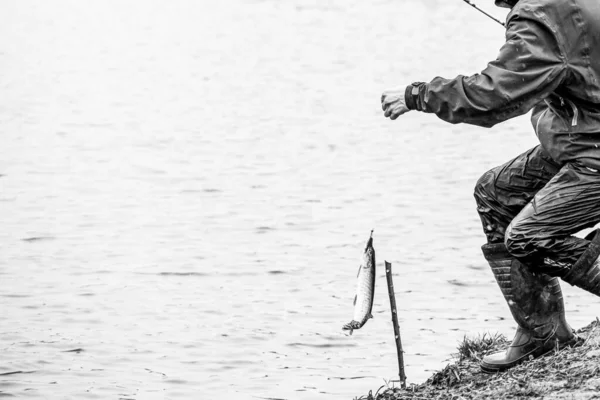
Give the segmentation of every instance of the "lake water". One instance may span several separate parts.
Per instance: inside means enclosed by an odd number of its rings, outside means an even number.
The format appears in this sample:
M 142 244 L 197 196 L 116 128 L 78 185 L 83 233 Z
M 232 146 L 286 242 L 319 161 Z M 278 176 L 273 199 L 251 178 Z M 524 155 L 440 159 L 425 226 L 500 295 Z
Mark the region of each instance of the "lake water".
M 430 115 L 411 113 L 394 122 L 382 118 L 379 101 L 383 89 L 440 76 L 476 73 L 494 58 L 503 40 L 503 28 L 458 1 L 300 1 L 24 1 L 11 0 L 0 5 L 0 396 L 58 399 L 206 399 L 211 398 L 352 399 L 397 378 L 396 353 L 382 262 L 392 261 L 408 380 L 417 384 L 444 365 L 463 336 L 498 331 L 511 336 L 515 325 L 479 249 L 484 239 L 471 193 L 480 174 L 537 143 L 526 116 L 490 129 L 446 124 Z M 356 274 L 361 252 L 372 228 L 379 267 L 373 320 L 349 337 L 340 327 L 351 319 Z M 580 327 L 600 313 L 598 302 L 590 294 L 565 287 L 566 303 L 572 326 Z M 503 19 L 505 12 L 482 0 L 479 4 Z

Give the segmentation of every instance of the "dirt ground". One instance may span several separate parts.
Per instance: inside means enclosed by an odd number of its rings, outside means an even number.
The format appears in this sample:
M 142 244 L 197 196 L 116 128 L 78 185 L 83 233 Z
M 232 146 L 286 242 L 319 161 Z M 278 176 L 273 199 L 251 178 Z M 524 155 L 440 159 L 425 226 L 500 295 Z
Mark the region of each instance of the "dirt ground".
M 474 339 L 466 338 L 460 345 L 452 363 L 448 364 L 444 369 L 435 373 L 425 382 L 419 385 L 412 385 L 405 389 L 389 386 L 361 397 L 357 400 L 452 399 L 543 399 L 554 400 L 572 399 L 579 400 L 600 399 L 600 323 L 598 319 L 576 333 L 583 339 L 577 347 L 562 349 L 544 357 L 526 362 L 505 372 L 491 375 L 480 372 L 479 362 L 484 355 L 504 347 L 510 342 L 500 335 L 494 336 L 485 336 Z

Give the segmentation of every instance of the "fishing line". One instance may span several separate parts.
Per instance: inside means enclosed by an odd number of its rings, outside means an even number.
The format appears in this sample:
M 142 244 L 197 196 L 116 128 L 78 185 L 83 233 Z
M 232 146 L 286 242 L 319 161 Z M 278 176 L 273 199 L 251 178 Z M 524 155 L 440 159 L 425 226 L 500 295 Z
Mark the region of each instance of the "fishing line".
M 481 9 L 469 0 L 462 0 L 462 1 L 471 6 L 491 19 L 498 23 L 504 27 L 505 27 L 505 23 L 502 22 L 494 17 L 483 10 Z

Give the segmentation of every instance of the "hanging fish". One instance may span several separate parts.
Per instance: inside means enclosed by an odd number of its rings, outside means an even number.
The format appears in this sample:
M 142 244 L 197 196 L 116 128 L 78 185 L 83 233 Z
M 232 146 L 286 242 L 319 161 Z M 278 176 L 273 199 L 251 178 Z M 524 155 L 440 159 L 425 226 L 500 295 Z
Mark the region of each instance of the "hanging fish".
M 353 320 L 347 324 L 343 326 L 342 330 L 349 330 L 351 335 L 354 329 L 360 329 L 369 319 L 373 317 L 371 313 L 374 299 L 375 279 L 376 268 L 375 253 L 373 246 L 373 229 L 364 251 L 362 260 L 357 277 L 357 292 L 354 301 L 354 313 Z

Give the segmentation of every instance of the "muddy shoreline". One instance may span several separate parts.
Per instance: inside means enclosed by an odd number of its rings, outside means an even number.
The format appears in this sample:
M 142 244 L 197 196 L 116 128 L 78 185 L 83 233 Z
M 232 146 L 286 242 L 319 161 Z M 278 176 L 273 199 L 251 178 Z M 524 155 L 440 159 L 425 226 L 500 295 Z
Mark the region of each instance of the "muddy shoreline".
M 443 369 L 434 373 L 426 382 L 418 385 L 413 384 L 405 389 L 391 386 L 377 389 L 356 399 L 361 400 L 450 399 L 576 399 L 580 400 L 600 399 L 600 320 L 596 320 L 576 332 L 584 340 L 579 346 L 562 349 L 544 357 L 526 362 L 505 372 L 491 375 L 482 373 L 479 368 L 479 361 L 485 354 L 504 348 L 510 342 L 501 335 L 486 335 L 473 339 L 466 338 L 458 347 L 458 352 L 453 356 L 453 360 Z

